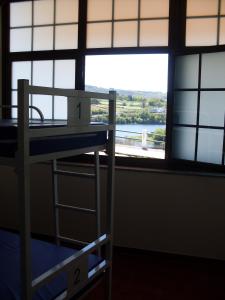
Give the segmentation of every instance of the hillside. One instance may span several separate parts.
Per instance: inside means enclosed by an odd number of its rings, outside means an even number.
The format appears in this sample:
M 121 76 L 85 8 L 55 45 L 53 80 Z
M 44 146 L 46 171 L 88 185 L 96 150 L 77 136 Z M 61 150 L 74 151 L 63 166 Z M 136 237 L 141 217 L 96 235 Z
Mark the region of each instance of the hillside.
M 161 99 L 165 100 L 167 99 L 167 95 L 166 93 L 158 92 L 144 91 L 128 90 L 116 89 L 117 93 L 121 96 L 130 96 L 134 97 L 139 96 L 149 99 L 150 98 Z M 107 89 L 100 87 L 88 85 L 86 85 L 85 88 L 88 91 L 94 92 L 98 92 L 103 93 L 108 92 L 108 89 Z

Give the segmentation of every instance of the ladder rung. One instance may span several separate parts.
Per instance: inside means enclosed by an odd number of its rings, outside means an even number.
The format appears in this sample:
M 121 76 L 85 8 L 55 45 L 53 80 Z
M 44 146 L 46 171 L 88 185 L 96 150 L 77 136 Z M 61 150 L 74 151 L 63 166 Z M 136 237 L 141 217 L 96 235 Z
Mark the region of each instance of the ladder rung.
M 74 239 L 65 237 L 60 235 L 61 236 L 57 236 L 57 238 L 63 241 L 72 243 L 77 244 L 83 246 L 85 246 L 89 244 L 90 243 L 79 240 Z
M 95 176 L 95 174 L 83 173 L 75 172 L 60 170 L 56 170 L 55 169 L 54 174 L 66 176 L 82 177 L 89 178 L 94 178 Z
M 59 208 L 64 209 L 73 210 L 86 213 L 95 214 L 96 212 L 96 210 L 88 209 L 89 208 L 84 208 L 80 207 L 72 206 L 61 204 L 57 203 L 59 204 L 56 204 L 56 207 Z

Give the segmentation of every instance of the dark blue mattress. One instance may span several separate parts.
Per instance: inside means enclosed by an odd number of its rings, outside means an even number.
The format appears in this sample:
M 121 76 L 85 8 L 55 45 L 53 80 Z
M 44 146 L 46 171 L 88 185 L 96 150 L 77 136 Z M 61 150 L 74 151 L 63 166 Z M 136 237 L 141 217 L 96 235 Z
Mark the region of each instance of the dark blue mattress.
M 30 146 L 30 155 L 48 154 L 54 152 L 66 151 L 102 145 L 106 144 L 107 138 L 107 133 L 108 132 L 104 131 L 89 133 L 77 134 L 49 137 L 31 139 Z M 17 150 L 17 125 L 15 120 L 0 120 L 0 156 L 9 157 L 14 157 Z M 66 121 L 34 121 L 30 124 L 30 128 L 35 129 L 39 128 L 66 127 Z
M 4 230 L 0 230 L 0 300 L 21 300 L 20 295 L 20 240 L 18 235 Z M 65 259 L 74 254 L 77 250 L 59 246 L 38 240 L 32 239 L 32 275 L 33 279 L 40 275 Z M 33 300 L 51 300 L 53 299 L 66 289 L 66 274 L 62 273 L 50 283 L 40 288 L 33 297 Z M 101 260 L 100 258 L 94 255 L 89 255 L 89 270 L 95 267 Z

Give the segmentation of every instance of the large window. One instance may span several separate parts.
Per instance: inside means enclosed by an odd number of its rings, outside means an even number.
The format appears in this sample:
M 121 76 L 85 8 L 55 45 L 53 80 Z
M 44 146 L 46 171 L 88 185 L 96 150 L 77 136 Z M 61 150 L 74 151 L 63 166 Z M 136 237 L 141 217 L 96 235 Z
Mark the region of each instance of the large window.
M 225 0 L 45 0 L 13 1 L 3 3 L 3 65 L 4 69 L 3 98 L 6 104 L 17 104 L 17 79 L 26 78 L 33 84 L 57 87 L 104 91 L 110 89 L 117 90 L 117 121 L 116 144 L 117 160 L 123 164 L 139 166 L 194 166 L 220 167 L 224 165 L 225 133 L 225 64 Z M 30 103 L 40 108 L 47 119 L 64 119 L 67 115 L 66 100 L 52 97 L 30 97 Z M 106 110 L 102 101 L 95 100 L 92 106 L 92 121 L 105 122 Z M 31 117 L 36 118 L 36 113 L 31 111 Z M 13 109 L 13 117 L 18 113 Z

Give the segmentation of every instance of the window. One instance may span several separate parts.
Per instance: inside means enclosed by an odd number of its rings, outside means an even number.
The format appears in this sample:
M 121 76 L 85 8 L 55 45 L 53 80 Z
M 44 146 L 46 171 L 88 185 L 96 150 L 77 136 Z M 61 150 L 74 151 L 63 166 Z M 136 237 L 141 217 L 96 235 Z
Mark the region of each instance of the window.
M 176 158 L 202 162 L 224 165 L 224 148 L 225 116 L 225 52 L 218 53 L 209 53 L 181 56 L 176 59 L 175 78 L 174 116 L 173 121 L 173 156 Z
M 75 60 L 41 60 L 37 61 L 21 61 L 12 63 L 12 104 L 15 105 L 17 104 L 17 80 L 22 78 L 24 79 L 28 79 L 31 84 L 39 86 L 44 86 L 60 88 L 75 88 Z M 31 95 L 30 104 L 35 106 L 39 108 L 43 113 L 45 119 L 67 119 L 67 103 L 65 97 L 58 97 L 35 95 Z M 38 113 L 31 111 L 31 118 L 39 118 Z M 13 112 L 13 117 L 17 117 L 17 111 L 15 108 Z
M 205 46 L 218 45 L 225 44 L 225 0 L 187 0 L 187 9 L 186 32 L 186 46 Z
M 4 70 L 3 97 L 5 104 L 17 104 L 17 87 L 16 82 L 18 78 L 27 78 L 31 83 L 56 87 L 98 90 L 114 88 L 118 92 L 117 103 L 117 161 L 124 165 L 178 167 L 194 166 L 198 168 L 203 165 L 212 169 L 224 166 L 225 98 L 225 0 L 53 0 L 20 1 L 15 0 L 3 3 L 3 24 L 10 24 L 3 31 L 3 66 Z M 66 119 L 67 111 L 65 99 L 49 97 L 44 99 L 36 96 L 30 98 L 30 103 L 37 106 L 43 111 L 45 118 L 54 119 Z M 96 101 L 92 106 L 92 120 L 103 121 L 106 113 L 102 102 Z M 148 130 L 136 130 L 143 123 L 156 127 L 158 131 Z M 109 74 L 108 68 L 113 65 L 115 71 Z M 32 110 L 30 113 L 33 118 L 39 117 Z M 18 112 L 13 109 L 13 117 Z M 130 129 L 122 130 L 129 125 Z
M 35 51 L 59 49 L 77 49 L 78 31 L 78 0 L 37 0 L 35 1 L 14 2 L 10 4 L 10 51 L 14 52 Z
M 169 13 L 169 0 L 92 0 L 88 0 L 87 34 L 87 48 L 127 47 L 162 46 L 168 46 L 168 35 Z
M 167 83 L 168 55 L 164 54 L 142 54 L 137 55 L 110 55 L 86 56 L 86 90 L 104 92 L 112 87 L 117 90 L 117 113 L 116 117 L 117 121 L 116 132 L 116 154 L 121 156 L 142 157 L 149 157 L 162 159 L 165 158 L 166 108 L 167 110 Z M 92 116 L 94 121 L 104 122 L 107 118 L 107 112 L 103 101 L 99 101 L 93 105 Z

